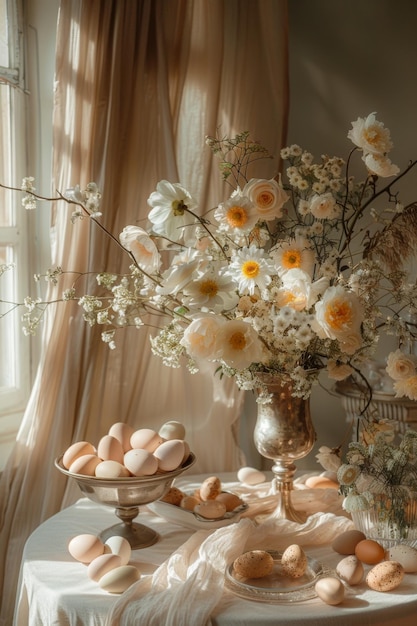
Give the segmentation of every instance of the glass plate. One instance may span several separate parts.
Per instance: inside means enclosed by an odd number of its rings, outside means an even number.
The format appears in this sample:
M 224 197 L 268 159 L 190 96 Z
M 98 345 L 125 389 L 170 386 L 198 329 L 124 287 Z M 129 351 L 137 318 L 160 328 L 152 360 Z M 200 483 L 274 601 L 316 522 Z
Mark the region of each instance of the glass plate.
M 281 565 L 282 552 L 267 550 L 274 560 L 274 566 L 271 574 L 262 578 L 242 578 L 233 571 L 233 563 L 227 566 L 225 573 L 225 585 L 227 589 L 239 596 L 251 600 L 273 603 L 286 603 L 297 602 L 317 597 L 315 585 L 318 580 L 325 575 L 330 575 L 330 570 L 324 568 L 322 564 L 312 558 L 307 557 L 308 563 L 306 571 L 302 577 L 295 579 L 288 577 L 283 571 Z

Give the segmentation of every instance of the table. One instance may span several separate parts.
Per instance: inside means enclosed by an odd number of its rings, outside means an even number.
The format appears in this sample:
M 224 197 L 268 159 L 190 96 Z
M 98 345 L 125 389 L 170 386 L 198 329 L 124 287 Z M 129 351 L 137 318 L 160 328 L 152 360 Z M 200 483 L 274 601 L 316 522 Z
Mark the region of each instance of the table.
M 86 533 L 97 534 L 117 521 L 112 509 L 83 498 L 46 521 L 33 532 L 26 543 L 22 560 L 16 602 L 14 626 L 103 626 L 109 610 L 119 597 L 105 592 L 94 582 L 88 579 L 85 566 L 73 560 L 67 550 L 68 540 L 77 534 Z M 365 583 L 348 589 L 343 604 L 336 606 L 325 605 L 317 598 L 295 603 L 275 605 L 243 599 L 225 589 L 211 616 L 212 626 L 257 626 L 261 624 L 350 626 L 354 623 L 382 626 L 415 626 L 417 610 L 417 574 L 407 574 L 401 586 L 389 593 L 378 593 L 368 589 Z M 160 540 L 151 547 L 132 552 L 131 563 L 137 565 L 143 576 L 148 576 L 195 532 L 168 522 L 142 506 L 138 521 L 155 529 L 160 535 Z M 307 553 L 329 567 L 334 567 L 341 558 L 327 545 L 305 547 Z M 184 475 L 175 482 L 180 488 L 192 490 L 205 477 Z M 236 474 L 219 474 L 225 489 L 236 487 Z M 190 626 L 199 626 L 190 619 Z

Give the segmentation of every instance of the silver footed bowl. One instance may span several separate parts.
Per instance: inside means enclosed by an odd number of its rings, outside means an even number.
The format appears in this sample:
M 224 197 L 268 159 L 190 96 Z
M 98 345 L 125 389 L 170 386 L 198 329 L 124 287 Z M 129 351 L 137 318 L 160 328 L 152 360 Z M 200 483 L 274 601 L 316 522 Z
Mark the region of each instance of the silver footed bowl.
M 133 549 L 145 548 L 157 542 L 159 538 L 158 533 L 144 525 L 132 521 L 139 515 L 139 506 L 153 502 L 164 496 L 172 485 L 175 478 L 193 466 L 196 460 L 195 455 L 191 452 L 187 459 L 177 468 L 173 471 L 155 474 L 150 476 L 107 479 L 72 473 L 63 466 L 62 462 L 63 454 L 55 460 L 55 466 L 63 474 L 76 481 L 82 493 L 92 501 L 115 508 L 115 514 L 122 522 L 102 531 L 99 536 L 104 541 L 110 537 L 116 535 L 125 537 Z

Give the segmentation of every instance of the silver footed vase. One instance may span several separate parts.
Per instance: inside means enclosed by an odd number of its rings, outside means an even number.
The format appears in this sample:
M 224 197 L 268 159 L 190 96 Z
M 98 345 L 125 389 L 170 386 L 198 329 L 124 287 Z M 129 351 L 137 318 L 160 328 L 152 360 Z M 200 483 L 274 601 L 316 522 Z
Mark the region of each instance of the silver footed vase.
M 254 432 L 254 443 L 259 453 L 264 457 L 274 461 L 272 468 L 278 499 L 278 504 L 273 516 L 279 519 L 286 519 L 300 523 L 305 522 L 307 516 L 304 512 L 296 510 L 292 504 L 291 495 L 293 488 L 293 480 L 296 469 L 295 461 L 307 456 L 312 449 L 316 440 L 316 434 L 311 417 L 310 406 L 310 400 L 292 396 L 293 388 L 291 381 L 273 374 L 264 374 L 262 379 L 270 394 L 270 402 L 258 402 L 257 417 Z

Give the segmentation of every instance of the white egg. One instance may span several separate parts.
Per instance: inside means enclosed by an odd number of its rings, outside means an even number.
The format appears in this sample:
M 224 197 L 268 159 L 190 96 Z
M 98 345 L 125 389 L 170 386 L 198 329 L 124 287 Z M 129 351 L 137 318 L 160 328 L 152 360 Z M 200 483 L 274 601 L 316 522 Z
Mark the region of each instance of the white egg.
M 95 476 L 99 478 L 111 479 L 131 476 L 128 470 L 125 466 L 118 462 L 113 460 L 105 460 L 98 464 L 95 469 Z
M 111 570 L 103 575 L 99 580 L 99 586 L 104 590 L 110 593 L 114 593 L 121 594 L 134 583 L 140 579 L 141 575 L 139 570 L 134 565 L 122 565 Z
M 115 536 L 110 537 L 106 540 L 104 545 L 109 547 L 111 553 L 120 556 L 122 565 L 127 565 L 130 559 L 132 550 L 129 542 L 125 537 L 115 535 Z
M 135 476 L 143 476 L 155 474 L 158 468 L 158 461 L 151 452 L 143 449 L 131 449 L 124 454 L 124 464 L 131 474 Z
M 242 483 L 249 485 L 255 485 L 260 483 L 265 482 L 266 478 L 264 473 L 254 468 L 250 467 L 243 467 L 239 469 L 237 474 L 238 480 Z
M 96 582 L 98 582 L 103 575 L 109 571 L 121 565 L 121 556 L 110 553 L 106 553 L 97 557 L 91 561 L 87 568 L 87 573 L 90 579 Z
M 163 471 L 172 471 L 180 466 L 183 460 L 185 447 L 183 441 L 179 439 L 172 440 L 169 440 L 162 443 L 156 449 L 153 454 L 157 460 L 159 469 Z
M 325 603 L 329 605 L 337 605 L 343 602 L 345 594 L 345 589 L 343 584 L 338 578 L 332 577 L 325 577 L 318 580 L 315 585 L 315 590 L 319 598 Z
M 76 536 L 71 539 L 68 545 L 68 550 L 71 556 L 78 561 L 87 564 L 104 553 L 104 544 L 98 537 L 92 534 L 85 533 Z
M 160 436 L 166 440 L 177 439 L 184 439 L 186 434 L 185 428 L 183 424 L 174 420 L 170 420 L 172 421 L 165 422 L 160 428 L 158 432 Z
M 136 449 L 144 449 L 152 453 L 164 440 L 157 432 L 152 429 L 148 428 L 141 428 L 133 432 L 131 436 L 130 441 L 132 448 Z

